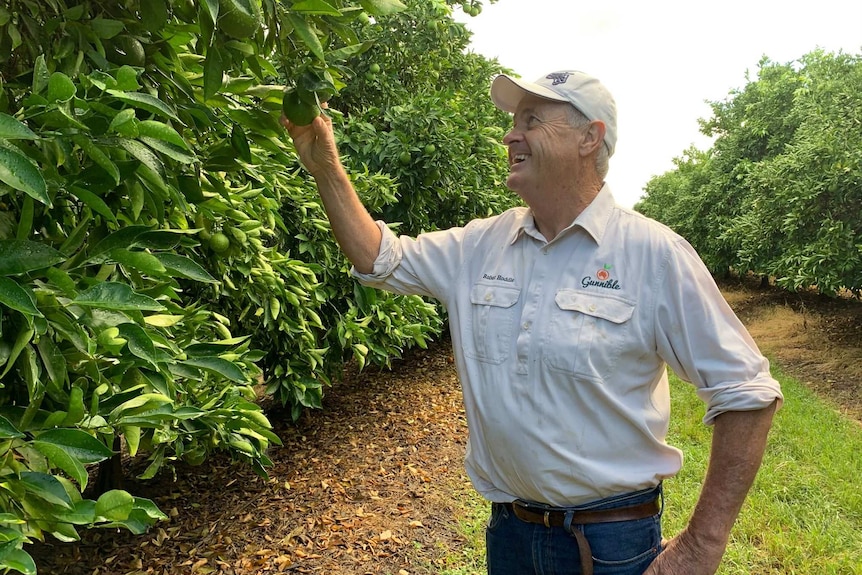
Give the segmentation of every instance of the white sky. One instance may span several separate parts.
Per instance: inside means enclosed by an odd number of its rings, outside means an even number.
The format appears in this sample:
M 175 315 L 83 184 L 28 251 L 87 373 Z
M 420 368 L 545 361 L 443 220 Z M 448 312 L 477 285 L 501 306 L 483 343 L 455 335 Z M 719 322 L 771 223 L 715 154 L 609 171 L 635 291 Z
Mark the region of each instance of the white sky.
M 490 5 L 485 0 L 482 14 L 472 19 L 456 10 L 454 16 L 473 32 L 472 50 L 495 59 L 529 81 L 563 68 L 581 70 L 601 79 L 617 101 L 619 135 L 615 154 L 611 159 L 609 180 L 618 203 L 630 207 L 641 197 L 644 185 L 652 177 L 673 168 L 672 160 L 693 144 L 704 150 L 710 146 L 709 140 L 699 133 L 697 119 L 712 116 L 706 100 L 725 100 L 731 90 L 744 87 L 746 70 L 755 78 L 759 59 L 764 55 L 779 63 L 790 62 L 819 47 L 831 52 L 862 53 L 862 0 L 777 1 L 773 0 L 728 0 L 708 3 L 695 0 L 619 0 L 584 2 L 573 0 L 502 0 Z

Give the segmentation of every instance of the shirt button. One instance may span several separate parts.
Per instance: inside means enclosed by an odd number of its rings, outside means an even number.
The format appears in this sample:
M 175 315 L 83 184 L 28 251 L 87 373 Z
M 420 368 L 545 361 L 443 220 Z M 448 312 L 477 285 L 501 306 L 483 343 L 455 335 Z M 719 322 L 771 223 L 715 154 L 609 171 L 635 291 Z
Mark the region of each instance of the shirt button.
M 524 330 L 529 330 L 531 327 L 531 322 L 527 321 L 528 322 L 524 322 L 522 327 L 523 327 Z
M 493 299 L 493 295 L 491 293 L 487 293 L 484 297 L 484 300 L 489 302 Z
M 592 312 L 596 311 L 596 306 L 593 304 L 591 304 L 588 309 Z

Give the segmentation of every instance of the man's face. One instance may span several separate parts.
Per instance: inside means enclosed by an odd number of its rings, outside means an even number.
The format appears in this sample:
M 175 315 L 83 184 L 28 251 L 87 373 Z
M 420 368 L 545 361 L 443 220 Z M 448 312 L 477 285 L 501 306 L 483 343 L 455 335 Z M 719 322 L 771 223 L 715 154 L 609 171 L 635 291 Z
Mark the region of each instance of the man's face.
M 506 185 L 528 202 L 540 198 L 543 189 L 568 183 L 578 171 L 580 159 L 578 149 L 584 127 L 574 127 L 570 121 L 569 104 L 527 95 L 519 104 L 513 118 L 513 127 L 502 141 L 508 148 L 510 172 Z

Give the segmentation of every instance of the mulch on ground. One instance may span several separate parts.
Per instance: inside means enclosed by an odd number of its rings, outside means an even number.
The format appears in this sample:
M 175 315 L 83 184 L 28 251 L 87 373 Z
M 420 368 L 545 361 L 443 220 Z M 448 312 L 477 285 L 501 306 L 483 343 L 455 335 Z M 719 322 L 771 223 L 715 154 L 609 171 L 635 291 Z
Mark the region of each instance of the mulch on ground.
M 42 574 L 97 575 L 200 574 L 250 575 L 284 573 L 427 575 L 440 572 L 447 559 L 466 544 L 458 529 L 459 500 L 471 490 L 462 466 L 467 433 L 459 385 L 447 339 L 424 350 L 411 351 L 389 371 L 346 372 L 344 379 L 327 390 L 324 410 L 306 413 L 295 426 L 277 405 L 267 411 L 285 445 L 269 451 L 273 464 L 268 482 L 258 477 L 246 466 L 219 457 L 199 467 L 176 466 L 176 475 L 164 474 L 155 481 L 125 485 L 131 493 L 154 500 L 171 518 L 141 537 L 117 530 L 87 530 L 79 543 L 46 542 L 28 547 Z M 862 304 L 854 299 L 830 300 L 806 294 L 794 296 L 743 285 L 727 285 L 724 292 L 763 349 L 789 373 L 809 385 L 847 414 L 862 420 Z M 133 463 L 127 475 L 137 473 Z

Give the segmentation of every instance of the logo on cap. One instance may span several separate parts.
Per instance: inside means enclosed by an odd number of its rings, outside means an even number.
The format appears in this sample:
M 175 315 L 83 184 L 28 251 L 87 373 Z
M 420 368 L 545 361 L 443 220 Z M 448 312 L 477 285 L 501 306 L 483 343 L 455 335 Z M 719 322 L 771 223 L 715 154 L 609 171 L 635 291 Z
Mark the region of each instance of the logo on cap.
M 565 83 L 567 81 L 571 74 L 567 73 L 553 73 L 546 76 L 546 78 L 552 80 L 552 85 L 554 86 Z

